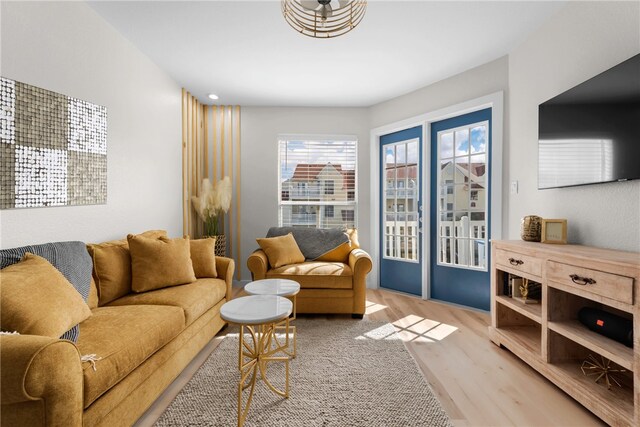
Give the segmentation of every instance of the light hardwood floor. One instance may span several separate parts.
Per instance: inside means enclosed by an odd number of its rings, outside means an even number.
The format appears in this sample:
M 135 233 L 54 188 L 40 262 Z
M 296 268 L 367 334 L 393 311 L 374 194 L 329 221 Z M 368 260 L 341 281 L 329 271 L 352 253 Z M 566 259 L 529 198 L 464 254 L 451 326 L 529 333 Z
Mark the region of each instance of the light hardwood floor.
M 507 350 L 495 346 L 488 338 L 487 328 L 490 323 L 489 314 L 382 290 L 367 290 L 367 319 L 391 322 L 395 325 L 406 346 L 452 420 L 455 426 L 578 426 L 583 427 L 604 425 L 600 420 Z M 227 330 L 223 330 L 192 362 L 138 422 L 136 426 L 151 426 L 224 337 Z M 329 319 L 337 316 L 321 316 Z

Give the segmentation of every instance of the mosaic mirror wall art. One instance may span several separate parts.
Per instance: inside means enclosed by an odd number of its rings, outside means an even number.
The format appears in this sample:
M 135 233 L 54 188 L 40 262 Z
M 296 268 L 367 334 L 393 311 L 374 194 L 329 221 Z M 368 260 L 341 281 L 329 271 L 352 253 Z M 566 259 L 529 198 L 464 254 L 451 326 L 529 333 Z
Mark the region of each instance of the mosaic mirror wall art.
M 105 204 L 107 195 L 107 111 L 105 107 L 16 81 L 0 77 L 0 209 L 7 209 L 52 206 Z

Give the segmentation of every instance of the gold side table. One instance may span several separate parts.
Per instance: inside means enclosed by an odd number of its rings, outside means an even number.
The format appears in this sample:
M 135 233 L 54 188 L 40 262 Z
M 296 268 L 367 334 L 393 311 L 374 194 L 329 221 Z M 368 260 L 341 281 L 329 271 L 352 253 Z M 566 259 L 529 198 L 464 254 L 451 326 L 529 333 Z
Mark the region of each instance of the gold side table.
M 225 303 L 221 308 L 220 312 L 223 320 L 240 325 L 238 363 L 240 374 L 237 396 L 238 402 L 238 427 L 243 426 L 248 413 L 258 377 L 276 394 L 285 398 L 289 398 L 289 356 L 278 356 L 278 354 L 286 351 L 288 346 L 279 344 L 276 335 L 277 325 L 284 323 L 288 329 L 289 319 L 293 309 L 293 304 L 289 299 L 274 295 L 254 295 L 235 299 Z M 285 366 L 285 385 L 284 390 L 280 390 L 273 385 L 267 377 L 267 365 L 271 362 L 283 362 Z M 243 392 L 249 388 L 249 393 L 246 404 L 243 405 Z M 245 328 L 251 339 L 245 340 Z
M 300 290 L 300 284 L 294 280 L 276 278 L 272 279 L 265 279 L 249 282 L 244 288 L 245 292 L 250 295 L 274 295 L 287 298 L 293 303 L 293 311 L 291 316 L 287 320 L 285 325 L 284 321 L 276 325 L 276 330 L 285 330 L 285 343 L 286 350 L 282 351 L 293 358 L 296 358 L 297 344 L 297 333 L 295 325 L 290 325 L 290 322 L 296 319 L 296 303 L 297 295 Z M 293 345 L 291 350 L 289 337 L 292 336 Z M 279 345 L 278 337 L 274 335 L 277 345 Z

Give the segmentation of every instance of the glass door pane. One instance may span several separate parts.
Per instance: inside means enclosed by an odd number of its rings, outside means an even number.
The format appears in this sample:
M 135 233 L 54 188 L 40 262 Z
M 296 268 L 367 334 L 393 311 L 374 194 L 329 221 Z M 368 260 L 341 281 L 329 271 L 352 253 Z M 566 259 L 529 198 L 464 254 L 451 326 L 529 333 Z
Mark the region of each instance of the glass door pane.
M 419 228 L 418 214 L 419 182 L 419 140 L 407 140 L 385 145 L 384 150 L 384 172 L 383 193 L 385 197 L 384 205 L 386 222 L 384 227 L 386 231 L 384 240 L 383 257 L 409 261 L 418 262 L 419 258 L 418 232 Z
M 486 270 L 487 249 L 486 214 L 488 195 L 486 188 L 487 155 L 486 148 L 488 121 L 439 132 L 437 140 L 438 148 L 438 162 L 440 166 L 437 183 L 439 200 L 437 204 L 439 225 L 437 229 L 439 250 L 438 264 L 467 268 Z

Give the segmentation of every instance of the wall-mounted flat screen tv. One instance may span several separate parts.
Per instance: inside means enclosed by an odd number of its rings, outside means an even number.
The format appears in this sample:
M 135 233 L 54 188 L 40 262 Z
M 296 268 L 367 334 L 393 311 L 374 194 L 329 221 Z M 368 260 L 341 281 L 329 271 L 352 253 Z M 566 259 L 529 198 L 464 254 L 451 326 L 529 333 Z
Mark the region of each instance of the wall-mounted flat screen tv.
M 640 54 L 539 105 L 538 188 L 545 189 L 617 181 L 640 179 Z

